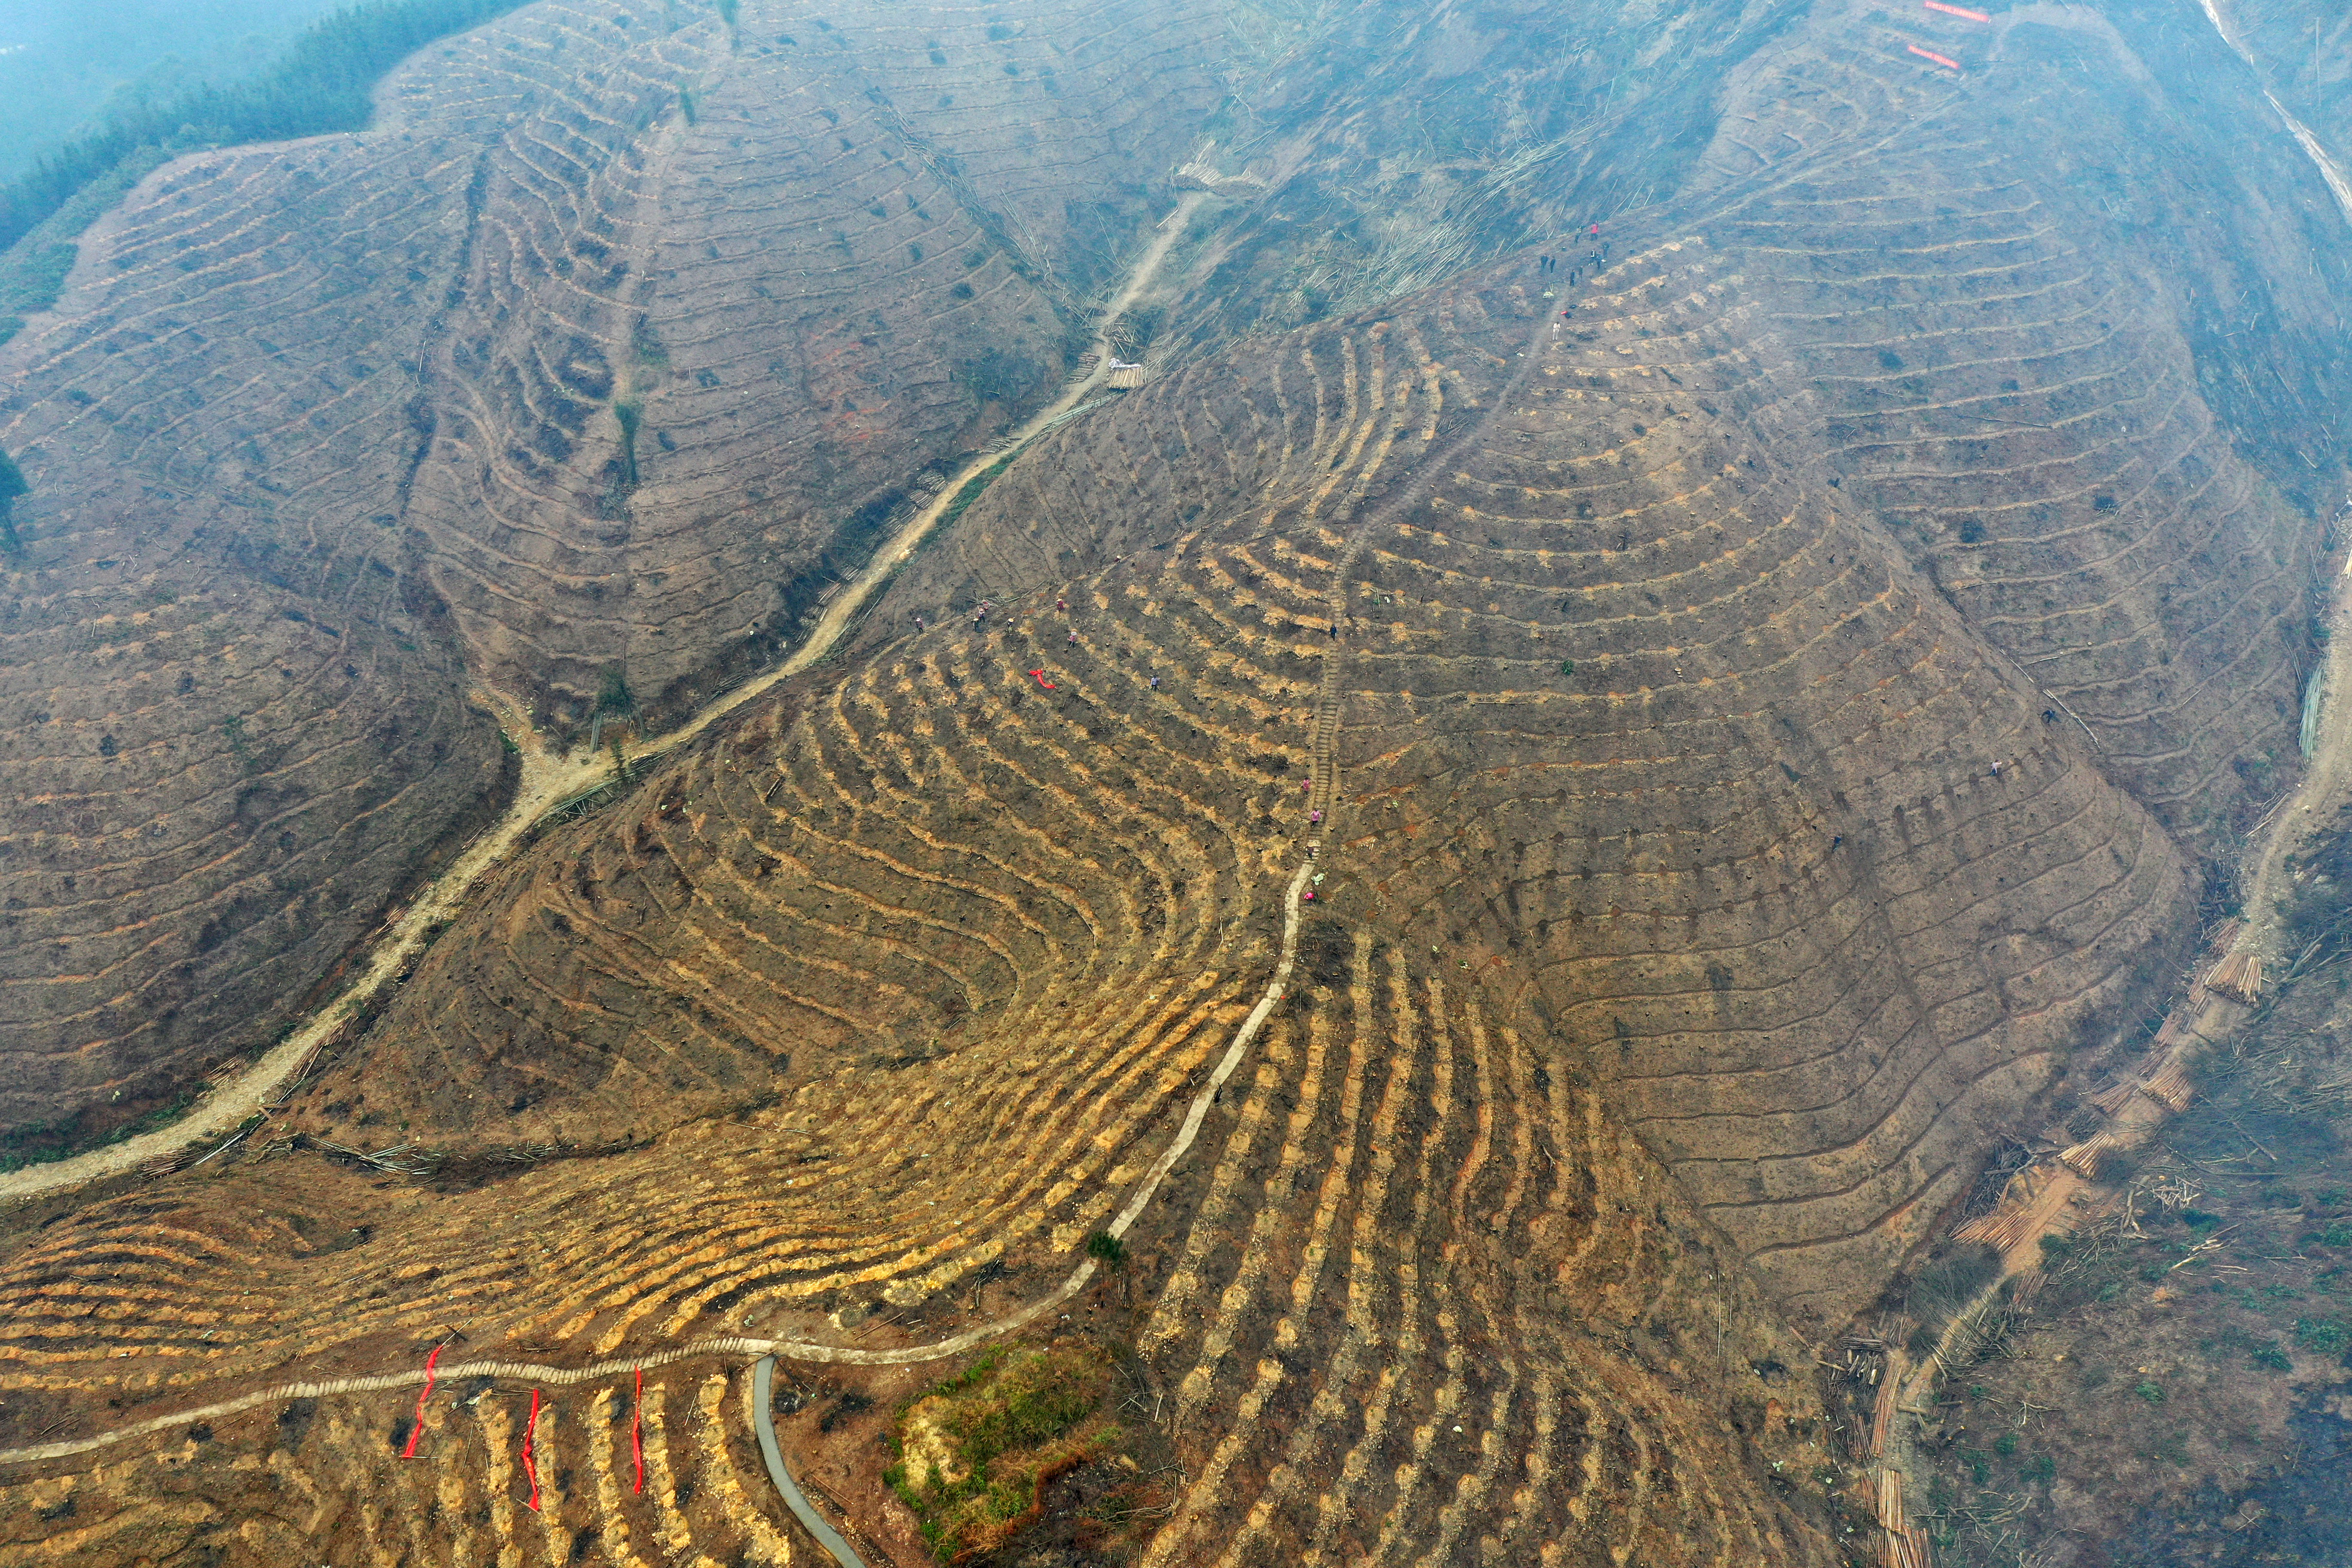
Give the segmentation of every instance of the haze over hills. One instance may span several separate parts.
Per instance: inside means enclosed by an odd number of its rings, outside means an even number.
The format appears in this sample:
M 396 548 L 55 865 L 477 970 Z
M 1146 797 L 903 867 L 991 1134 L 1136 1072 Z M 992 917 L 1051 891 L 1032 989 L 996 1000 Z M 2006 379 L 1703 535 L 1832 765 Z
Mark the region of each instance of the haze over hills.
M 100 8 L 63 3 L 16 5 L 0 21 L 0 180 L 15 179 L 72 130 L 115 102 L 163 95 L 188 81 L 234 79 L 257 70 L 303 24 L 335 8 L 325 0 L 127 0 Z
M 23 467 L 5 626 L 8 1122 L 18 1131 L 153 1104 L 298 1017 L 389 906 L 501 809 L 515 770 L 610 731 L 652 736 L 789 649 L 921 498 L 1055 395 L 1105 300 L 1182 192 L 1181 233 L 1112 339 L 1149 368 L 979 474 L 829 659 L 772 689 L 509 858 L 291 1101 L 205 1167 L 26 1212 L 5 1261 L 0 1431 L 65 1447 L 11 1472 L 26 1562 L 518 1561 L 792 1558 L 726 1375 L 772 1337 L 827 1379 L 793 1440 L 883 1562 L 927 1551 L 880 1478 L 936 1341 L 977 1347 L 994 1325 L 1114 1346 L 1136 1405 L 1033 1494 L 1058 1562 L 1834 1562 L 1851 1559 L 1869 1399 L 1809 1370 L 1947 1229 L 1997 1144 L 2068 1105 L 2163 996 L 2254 824 L 2289 782 L 2343 473 L 2345 210 L 2263 89 L 2331 143 L 2328 83 L 2287 89 L 2282 11 L 2225 36 L 2194 7 L 1902 12 L 1870 3 L 1606 10 L 1007 5 L 965 13 L 541 1 L 404 64 L 367 132 L 180 159 L 91 233 L 59 308 L 1 350 L 0 442 Z M 413 1387 L 336 1381 L 408 1370 L 458 1333 L 467 1357 L 584 1379 L 524 1438 L 545 1512 L 515 1502 L 519 1373 L 483 1377 L 404 1466 Z M 1150 1499 L 1064 1542 L 1123 1455 Z M 659 1455 L 648 1490 L 631 1486 L 624 1410 Z

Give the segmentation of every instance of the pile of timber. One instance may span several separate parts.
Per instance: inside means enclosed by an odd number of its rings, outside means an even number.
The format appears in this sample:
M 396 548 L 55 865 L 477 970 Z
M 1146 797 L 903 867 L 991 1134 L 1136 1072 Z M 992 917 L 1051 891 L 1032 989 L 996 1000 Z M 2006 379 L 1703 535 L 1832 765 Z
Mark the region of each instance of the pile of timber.
M 2088 1181 L 2098 1181 L 2101 1164 L 2110 1156 L 2123 1151 L 2123 1145 L 2112 1131 L 2102 1130 L 2087 1139 L 2062 1152 L 2059 1157 L 2061 1163 Z
M 1884 1455 L 1891 1436 L 1893 1422 L 1900 1399 L 1901 1368 L 1895 1361 L 1895 1352 L 1890 1351 L 1886 1373 L 1879 1384 L 1874 1407 L 1869 1452 L 1874 1455 Z M 1892 1478 L 1895 1472 L 1888 1470 L 1884 1475 Z M 1893 1528 L 1900 1528 L 1898 1499 L 1898 1523 Z
M 1988 1243 L 2005 1253 L 2017 1244 L 2031 1226 L 2034 1204 L 2052 1175 L 2047 1165 L 2038 1163 L 2025 1168 L 2011 1177 L 1997 1205 L 1990 1211 L 1965 1222 L 1952 1231 L 1954 1240 Z
M 2177 1057 L 2166 1063 L 2160 1070 L 2141 1086 L 2147 1093 L 2165 1104 L 2176 1114 L 2186 1111 L 2194 1099 L 2194 1091 L 2183 1060 Z
M 1882 1568 L 1931 1568 L 1928 1540 L 1924 1530 L 1907 1523 L 1902 1499 L 1900 1472 L 1889 1467 L 1875 1471 L 1875 1497 L 1878 1521 L 1882 1530 L 1880 1558 Z
M 2207 989 L 2249 1005 L 2257 1005 L 2262 997 L 2263 968 L 2261 958 L 2252 952 L 2239 952 L 2230 953 L 2216 963 L 2207 974 L 2204 984 Z
M 1956 1240 L 1986 1243 L 2005 1254 L 2020 1243 L 2033 1225 L 2030 1205 L 2020 1204 L 2012 1206 L 2008 1205 L 1964 1224 L 1953 1233 Z
M 1878 1468 L 1875 1473 L 1876 1489 L 1875 1495 L 1877 1518 L 1881 1528 L 1893 1535 L 1899 1535 L 1906 1530 L 1906 1514 L 1902 1497 L 1901 1472 L 1890 1467 Z

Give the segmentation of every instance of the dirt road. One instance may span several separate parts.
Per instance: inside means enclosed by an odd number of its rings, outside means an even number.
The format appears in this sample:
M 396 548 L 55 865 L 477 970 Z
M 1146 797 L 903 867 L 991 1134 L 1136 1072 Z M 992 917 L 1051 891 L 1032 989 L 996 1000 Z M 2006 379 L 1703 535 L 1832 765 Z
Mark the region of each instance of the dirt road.
M 608 779 L 610 765 L 599 755 L 555 756 L 543 752 L 520 705 L 494 692 L 476 691 L 475 698 L 498 714 L 507 735 L 522 748 L 522 776 L 515 799 L 504 815 L 386 926 L 357 964 L 358 977 L 245 1071 L 205 1094 L 191 1111 L 166 1128 L 68 1159 L 0 1175 L 0 1203 L 17 1202 L 142 1168 L 203 1142 L 228 1134 L 268 1109 L 293 1085 L 310 1057 L 359 1005 L 374 995 L 422 952 L 429 931 L 454 919 L 480 883 L 549 811 Z M 973 458 L 892 537 L 846 590 L 835 595 L 807 640 L 769 673 L 715 698 L 684 723 L 641 747 L 635 762 L 652 759 L 694 738 L 779 683 L 808 668 L 834 648 L 866 603 L 936 524 L 965 484 L 1079 408 L 1108 376 L 1111 329 L 1146 290 L 1208 195 L 1185 194 L 1159 226 L 1102 313 L 1087 369 L 1071 378 L 1055 399 L 988 452 Z

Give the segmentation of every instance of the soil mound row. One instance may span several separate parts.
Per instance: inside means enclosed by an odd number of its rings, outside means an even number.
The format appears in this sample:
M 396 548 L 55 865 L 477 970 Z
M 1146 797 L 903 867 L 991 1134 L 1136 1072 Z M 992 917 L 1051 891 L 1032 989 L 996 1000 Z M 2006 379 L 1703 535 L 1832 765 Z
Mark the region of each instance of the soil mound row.
M 1191 13 L 1157 9 L 1107 35 L 1086 6 L 1044 4 L 919 35 L 885 11 L 818 22 L 753 3 L 736 16 L 652 4 L 590 8 L 549 2 L 432 49 L 387 82 L 385 123 L 365 133 L 184 158 L 160 171 L 93 235 L 63 308 L 10 344 L 0 437 L 32 484 L 12 510 L 0 766 L 29 809 L 11 820 L 0 1052 L 19 1067 L 0 1096 L 0 1125 L 26 1134 L 140 1114 L 270 1037 L 407 885 L 495 805 L 497 736 L 458 697 L 478 677 L 564 731 L 603 704 L 666 717 L 799 635 L 834 575 L 857 565 L 925 463 L 980 440 L 1060 377 L 1069 320 L 1202 107 L 1207 68 L 1161 63 Z
M 1360 928 L 1327 921 L 1303 933 L 1313 977 L 1277 1019 L 1212 1163 L 1146 1329 L 1142 1348 L 1173 1392 L 1173 1418 L 1191 1482 L 1149 1561 L 1237 1564 L 1446 1561 L 1475 1548 L 1497 1560 L 1537 1562 L 1591 1534 L 1616 1547 L 1701 1562 L 1831 1562 L 1836 1557 L 1821 1522 L 1758 1504 L 1760 1467 L 1794 1452 L 1790 1426 L 1817 1436 L 1818 1412 L 1782 1370 L 1800 1354 L 1749 1286 L 1728 1286 L 1729 1257 L 1639 1142 L 1610 1118 L 1589 1079 L 1493 1016 L 1478 985 L 1451 986 L 1439 968 Z
M 1704 228 L 1766 304 L 1754 324 L 1804 363 L 1826 420 L 1826 454 L 1851 505 L 1881 518 L 1964 616 L 2094 735 L 2102 765 L 2200 854 L 2223 849 L 2264 795 L 2299 699 L 2315 528 L 2245 462 L 2203 398 L 2178 293 L 2149 279 L 2129 253 L 2157 242 L 2115 234 L 2114 197 L 2071 174 L 2074 159 L 2127 171 L 2116 189 L 2164 190 L 2164 147 L 2143 147 L 2083 104 L 2082 76 L 2025 28 L 1969 95 L 1891 61 L 1900 50 L 1895 33 L 1854 16 L 1852 48 L 1826 47 L 1819 33 L 1778 53 L 1744 90 L 1740 114 L 1709 155 L 1718 178 L 1767 187 Z M 2088 119 L 2087 139 L 2055 148 L 2024 131 L 2070 114 Z M 2136 217 L 2162 234 L 2166 196 L 2125 197 Z
M 1790 1298 L 1835 1304 L 1870 1287 L 1963 1178 L 1986 1123 L 2020 1108 L 2098 1003 L 2118 999 L 2138 950 L 2182 910 L 2179 860 L 2147 816 L 2098 776 L 2075 736 L 2042 720 L 2032 694 L 1835 490 L 1802 482 L 1812 432 L 1787 366 L 1763 355 L 1733 263 L 1690 237 L 1651 247 L 1604 271 L 1530 351 L 1536 365 L 1470 449 L 1451 457 L 1411 512 L 1368 527 L 1346 593 L 1357 631 L 1340 668 L 1338 781 L 1347 858 L 1417 942 L 1484 973 L 1610 1092 L 1620 1110 Z
M 627 1568 L 672 1560 L 787 1562 L 791 1550 L 765 1502 L 770 1487 L 750 1438 L 740 1377 L 681 1366 L 647 1373 L 641 1405 L 627 1377 L 604 1387 L 544 1391 L 534 1418 L 532 1391 L 510 1384 L 446 1387 L 436 1397 L 414 1458 L 398 1459 L 415 1414 L 415 1396 L 391 1394 L 303 1401 L 194 1426 L 83 1474 L 31 1482 L 22 1495 L 40 1524 L 38 1537 L 0 1548 L 0 1561 L 78 1565 L 175 1560 L 188 1553 L 256 1563 L 333 1560 L 385 1568 L 403 1563 L 601 1562 Z

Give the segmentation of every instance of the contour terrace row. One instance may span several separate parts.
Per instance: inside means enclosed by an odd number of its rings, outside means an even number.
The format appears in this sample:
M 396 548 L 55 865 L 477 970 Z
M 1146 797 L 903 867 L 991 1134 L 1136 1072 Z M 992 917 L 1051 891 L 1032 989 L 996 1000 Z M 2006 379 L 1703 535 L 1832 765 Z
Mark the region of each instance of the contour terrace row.
M 754 1 L 731 27 L 712 7 L 543 2 L 429 49 L 386 81 L 379 125 L 364 132 L 192 155 L 163 167 L 92 233 L 61 307 L 0 350 L 14 378 L 0 432 L 33 487 L 16 505 L 0 700 L 12 717 L 0 772 L 31 805 L 1 848 L 20 872 L 0 994 L 0 1049 L 23 1068 L 0 1100 L 9 1127 L 142 1113 L 270 1040 L 406 886 L 497 807 L 498 737 L 462 699 L 478 679 L 564 729 L 619 675 L 656 719 L 775 654 L 831 577 L 863 564 L 889 509 L 925 464 L 985 437 L 1060 380 L 1069 292 L 1051 276 L 1076 247 L 1098 268 L 1150 199 L 1140 172 L 1161 167 L 1206 79 L 1169 69 L 1135 89 L 1129 72 L 1167 54 L 1183 12 L 1108 37 L 1086 7 L 1044 5 L 962 18 L 919 48 L 876 16 L 875 39 Z M 1003 149 L 959 163 L 957 89 L 989 105 L 1033 96 L 1019 179 Z M 1039 205 L 1051 186 L 1085 219 L 1055 225 Z M 900 112 L 898 74 L 939 88 Z M 1003 177 L 1018 226 L 985 205 Z M 1019 30 L 1010 56 L 988 30 Z
M 2029 130 L 2087 118 L 2091 146 L 2145 160 L 2162 151 L 2117 145 L 2085 100 L 2135 62 L 2091 76 L 2060 49 L 2074 35 L 2028 27 L 2004 31 L 1996 50 L 1982 27 L 1927 12 L 1908 29 L 1865 5 L 1788 43 L 1758 71 L 1711 154 L 1727 195 L 1698 231 L 1732 258 L 1764 307 L 1753 325 L 1802 364 L 1827 421 L 1825 452 L 1850 505 L 1884 521 L 1976 630 L 2089 731 L 2102 769 L 2142 800 L 2197 854 L 2225 849 L 2267 794 L 2260 781 L 2297 708 L 2316 528 L 2258 475 L 2204 400 L 2176 292 L 2150 283 L 2055 145 Z M 1934 47 L 1968 54 L 1969 87 L 1906 53 L 1906 39 L 1926 33 Z

